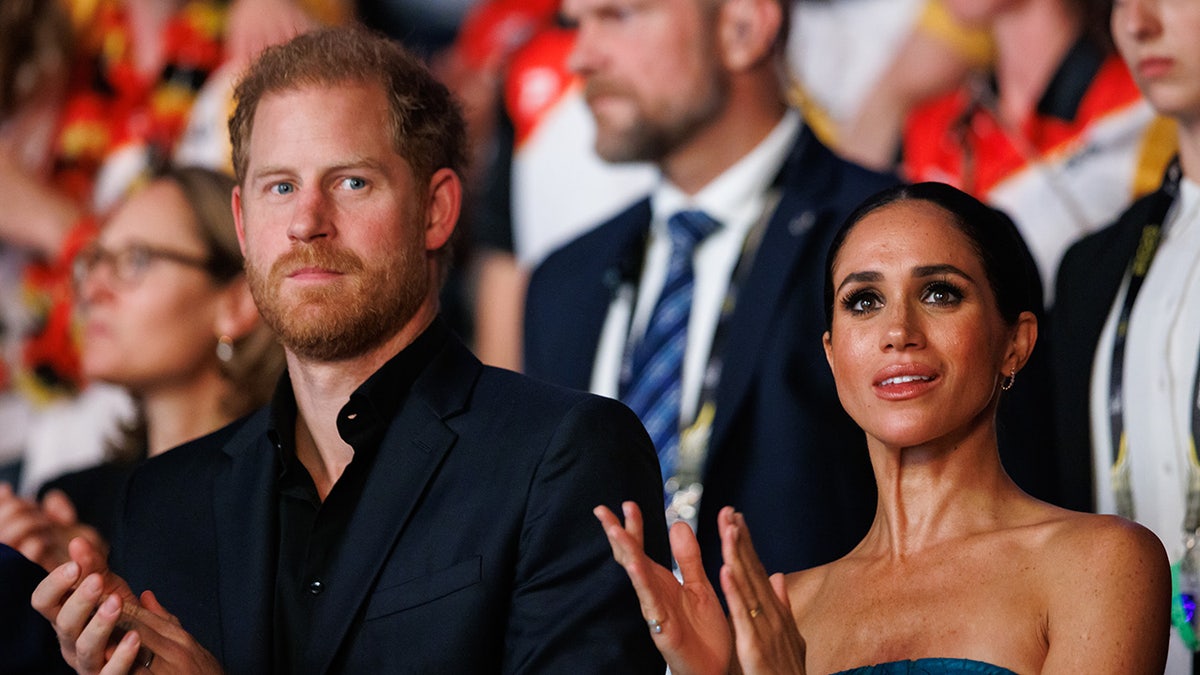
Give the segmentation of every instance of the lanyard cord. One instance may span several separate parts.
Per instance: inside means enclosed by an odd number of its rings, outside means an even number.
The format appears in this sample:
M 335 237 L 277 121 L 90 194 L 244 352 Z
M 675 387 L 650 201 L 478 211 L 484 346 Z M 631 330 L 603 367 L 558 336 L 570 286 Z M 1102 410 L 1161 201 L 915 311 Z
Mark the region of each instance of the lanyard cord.
M 1124 422 L 1124 363 L 1129 324 L 1135 302 L 1161 243 L 1168 213 L 1178 197 L 1181 178 L 1181 169 L 1177 157 L 1169 166 L 1164 177 L 1162 188 L 1142 228 L 1137 250 L 1128 270 L 1129 283 L 1118 316 L 1111 361 L 1109 389 L 1109 421 L 1113 458 L 1111 478 L 1118 514 L 1131 519 L 1135 518 L 1127 433 Z M 1200 462 L 1197 458 L 1195 440 L 1200 431 L 1200 412 L 1193 401 L 1191 432 L 1189 442 L 1189 475 L 1184 532 L 1191 533 L 1200 528 Z M 1200 386 L 1200 366 L 1192 382 L 1193 400 Z
M 678 460 L 673 475 L 664 477 L 664 491 L 666 495 L 668 526 L 677 520 L 683 520 L 695 526 L 702 489 L 701 480 L 709 449 L 709 443 L 716 407 L 716 396 L 723 366 L 723 349 L 731 317 L 736 307 L 739 291 L 749 275 L 759 245 L 780 198 L 778 191 L 770 190 L 762 214 L 749 231 L 744 241 L 723 299 L 706 366 L 702 379 L 700 394 L 694 418 L 688 424 L 680 420 L 681 430 Z M 629 385 L 632 351 L 636 341 L 627 336 L 622 362 L 619 390 L 624 392 Z M 629 298 L 631 315 L 637 309 L 637 284 Z

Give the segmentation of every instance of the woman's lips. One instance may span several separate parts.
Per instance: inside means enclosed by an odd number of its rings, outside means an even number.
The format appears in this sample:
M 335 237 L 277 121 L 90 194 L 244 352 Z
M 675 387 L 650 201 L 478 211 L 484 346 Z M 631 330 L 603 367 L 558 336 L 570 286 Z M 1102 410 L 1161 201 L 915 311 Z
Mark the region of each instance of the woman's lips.
M 889 400 L 901 400 L 918 396 L 935 386 L 939 379 L 938 373 L 932 368 L 918 364 L 901 364 L 887 367 L 879 371 L 874 378 L 873 387 L 875 392 L 878 397 Z
M 1162 77 L 1170 73 L 1174 65 L 1173 59 L 1166 57 L 1147 57 L 1138 61 L 1137 66 L 1137 71 L 1140 76 L 1147 79 L 1152 79 Z

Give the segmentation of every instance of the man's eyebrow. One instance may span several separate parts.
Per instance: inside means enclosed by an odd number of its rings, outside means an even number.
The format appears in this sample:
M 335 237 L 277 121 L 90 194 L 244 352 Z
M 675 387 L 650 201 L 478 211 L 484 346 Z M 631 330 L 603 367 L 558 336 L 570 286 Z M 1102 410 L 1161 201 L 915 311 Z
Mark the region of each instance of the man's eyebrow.
M 376 160 L 365 158 L 351 158 L 345 161 L 325 167 L 321 170 L 322 174 L 352 170 L 377 170 L 382 171 L 382 164 Z M 253 171 L 249 176 L 251 180 L 283 175 L 293 175 L 297 173 L 294 169 L 281 165 L 264 165 Z

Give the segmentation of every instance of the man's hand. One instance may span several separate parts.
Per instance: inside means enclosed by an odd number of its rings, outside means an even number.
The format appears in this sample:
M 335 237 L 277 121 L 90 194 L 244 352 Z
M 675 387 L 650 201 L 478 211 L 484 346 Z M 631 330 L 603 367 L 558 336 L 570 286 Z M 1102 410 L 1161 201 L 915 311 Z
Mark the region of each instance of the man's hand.
M 179 621 L 162 606 L 151 591 L 144 592 L 139 601 L 125 581 L 107 569 L 107 559 L 87 540 L 78 537 L 70 542 L 69 549 L 71 560 L 52 571 L 33 593 L 31 605 L 54 625 L 64 658 L 78 673 L 108 675 L 151 671 L 157 675 L 176 673 L 222 673 L 220 663 L 183 629 Z
M 82 674 L 128 672 L 131 668 L 103 670 L 108 660 L 116 658 L 116 664 L 127 662 L 132 665 L 139 647 L 138 636 L 125 634 L 119 625 L 124 607 L 136 607 L 138 601 L 125 581 L 108 570 L 106 557 L 84 538 L 76 538 L 69 543 L 68 552 L 71 560 L 51 571 L 35 590 L 31 598 L 32 606 L 54 626 L 65 661 Z

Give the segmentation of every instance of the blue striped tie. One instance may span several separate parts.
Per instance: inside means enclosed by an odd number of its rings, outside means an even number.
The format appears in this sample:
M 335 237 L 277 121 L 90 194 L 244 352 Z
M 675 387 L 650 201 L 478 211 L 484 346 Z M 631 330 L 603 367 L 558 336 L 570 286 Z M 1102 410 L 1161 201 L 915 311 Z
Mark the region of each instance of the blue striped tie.
M 693 291 L 694 274 L 692 258 L 695 246 L 719 227 L 718 223 L 702 211 L 682 211 L 670 217 L 668 224 L 671 240 L 671 255 L 664 285 L 650 318 L 644 335 L 633 351 L 625 390 L 621 398 L 641 419 L 655 445 L 665 480 L 672 476 L 678 457 L 680 434 L 681 398 L 681 377 Z

